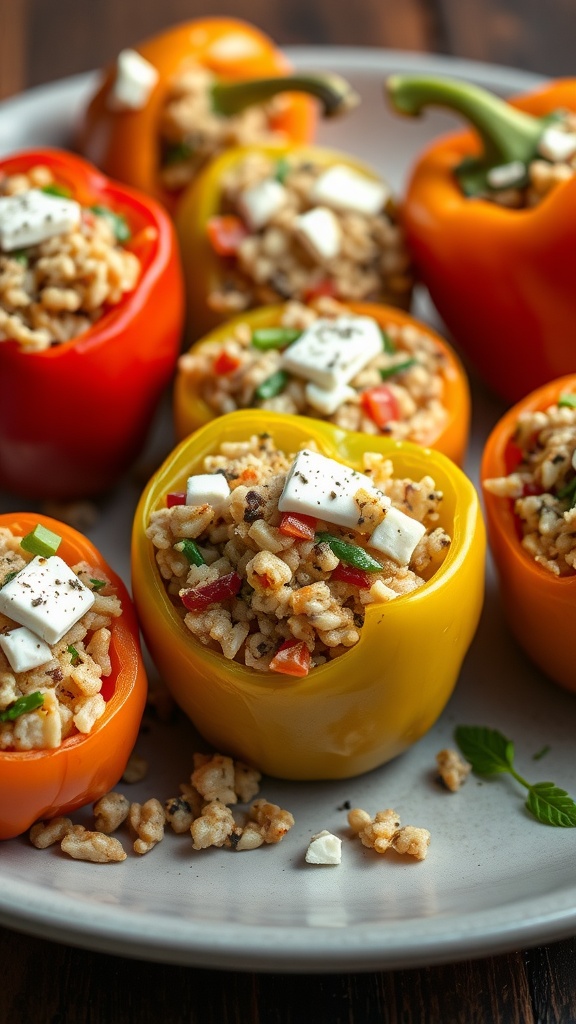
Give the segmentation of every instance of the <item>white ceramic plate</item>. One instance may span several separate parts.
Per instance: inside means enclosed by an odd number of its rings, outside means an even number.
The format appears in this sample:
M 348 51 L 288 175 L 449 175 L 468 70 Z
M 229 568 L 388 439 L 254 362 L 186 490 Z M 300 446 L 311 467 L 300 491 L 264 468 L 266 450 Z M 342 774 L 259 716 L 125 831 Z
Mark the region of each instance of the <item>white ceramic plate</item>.
M 490 564 L 485 612 L 452 700 L 432 732 L 400 759 L 357 780 L 331 783 L 298 784 L 264 780 L 262 794 L 294 812 L 296 825 L 280 845 L 240 855 L 227 850 L 192 851 L 189 839 L 171 834 L 149 854 L 140 858 L 131 853 L 123 864 L 103 867 L 71 861 L 55 849 L 36 851 L 24 837 L 0 845 L 0 922 L 17 929 L 103 951 L 177 963 L 239 969 L 302 971 L 357 970 L 414 966 L 492 954 L 576 933 L 576 881 L 574 873 L 574 832 L 540 825 L 523 811 L 523 791 L 507 776 L 483 782 L 473 777 L 457 795 L 441 789 L 434 778 L 435 753 L 451 741 L 455 724 L 476 723 L 498 728 L 517 741 L 517 768 L 531 780 L 549 778 L 576 793 L 574 751 L 576 700 L 541 678 L 514 646 L 503 623 Z M 404 70 L 446 73 L 470 79 L 507 94 L 536 85 L 537 78 L 509 69 L 395 52 L 303 49 L 291 53 L 299 67 L 328 68 L 345 73 L 364 98 L 361 108 L 347 121 L 322 127 L 320 141 L 353 152 L 378 166 L 398 189 L 412 159 L 426 141 L 456 122 L 437 113 L 416 122 L 392 117 L 382 101 L 382 84 L 387 73 Z M 0 152 L 47 143 L 66 145 L 73 122 L 95 79 L 82 76 L 19 96 L 0 107 Z M 429 827 L 433 840 L 427 860 L 421 863 L 371 853 L 347 835 L 345 803 L 372 811 L 393 805 L 404 822 Z M 189 774 L 196 741 L 188 722 L 165 726 L 152 721 L 138 745 L 151 764 L 148 781 L 126 791 L 136 800 L 174 795 Z M 128 580 L 128 548 L 132 515 L 139 485 L 128 481 L 101 506 L 101 517 L 89 535 Z M 305 865 L 304 856 L 310 834 L 325 828 L 343 836 L 343 859 L 340 867 L 322 868 Z M 502 407 L 476 386 L 473 437 L 467 472 L 476 479 L 479 449 Z M 152 461 L 172 446 L 168 402 L 153 429 L 148 455 Z M 4 496 L 0 511 L 18 510 L 18 499 Z M 545 744 L 551 747 L 544 761 L 532 760 Z

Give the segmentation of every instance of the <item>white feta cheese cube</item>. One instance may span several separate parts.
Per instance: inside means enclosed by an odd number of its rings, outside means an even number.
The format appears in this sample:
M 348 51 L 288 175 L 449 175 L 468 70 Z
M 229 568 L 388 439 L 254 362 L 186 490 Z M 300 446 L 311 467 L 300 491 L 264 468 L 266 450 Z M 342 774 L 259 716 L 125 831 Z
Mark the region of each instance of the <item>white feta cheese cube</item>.
M 361 487 L 376 496 L 385 509 L 390 505 L 390 499 L 375 487 L 369 477 L 325 456 L 306 449 L 298 453 L 287 475 L 284 487 L 278 502 L 278 510 L 313 516 L 331 523 L 353 529 L 357 528 L 360 510 L 353 497 Z
M 34 632 L 49 644 L 57 643 L 64 635 L 88 610 L 94 602 L 94 594 L 73 572 L 63 559 L 58 556 L 45 557 L 37 556 L 21 569 L 13 579 L 0 590 L 0 611 L 10 618 Z
M 377 549 L 401 565 L 408 565 L 414 550 L 426 531 L 426 526 L 394 507 L 390 507 L 383 520 L 376 528 L 368 540 L 368 546 Z
M 512 187 L 518 184 L 524 180 L 526 176 L 526 166 L 520 159 L 491 168 L 487 173 L 486 178 L 490 186 L 497 189 L 502 188 Z
M 341 852 L 342 840 L 327 830 L 323 830 L 312 837 L 305 856 L 306 863 L 321 865 L 336 865 L 341 863 Z
M 139 110 L 145 107 L 160 75 L 155 67 L 135 50 L 128 48 L 120 52 L 117 59 L 115 78 L 106 101 L 109 108 L 115 110 Z
M 0 647 L 4 652 L 14 672 L 26 672 L 45 664 L 51 660 L 52 656 L 51 648 L 37 635 L 25 627 L 21 626 L 13 629 L 7 633 L 0 634 Z
M 564 131 L 557 127 L 550 125 L 544 132 L 538 144 L 538 154 L 552 162 L 563 162 L 568 160 L 576 151 L 576 133 L 572 132 Z
M 287 192 L 284 186 L 277 180 L 270 178 L 262 181 L 244 190 L 240 195 L 238 201 L 238 206 L 242 217 L 252 231 L 258 231 L 265 226 L 285 203 L 287 196 Z
M 316 409 L 326 415 L 331 415 L 346 401 L 356 396 L 356 391 L 347 384 L 341 384 L 330 390 L 319 387 L 316 383 L 308 382 L 305 387 L 305 396 L 308 403 Z
M 347 383 L 373 358 L 382 352 L 383 345 L 381 332 L 376 321 L 369 317 L 357 316 L 342 316 L 332 320 L 320 318 L 313 322 L 294 343 L 282 353 L 281 362 L 284 368 L 297 375 L 313 382 L 328 391 Z
M 199 474 L 191 476 L 187 479 L 186 498 L 186 504 L 197 506 L 208 504 L 217 509 L 221 506 L 230 493 L 230 488 L 225 476 L 221 473 Z
M 375 215 L 381 211 L 390 196 L 390 190 L 383 182 L 372 179 L 345 165 L 334 165 L 325 171 L 314 183 L 311 193 L 311 201 L 317 204 L 371 216 Z
M 332 211 L 326 207 L 318 206 L 296 217 L 294 224 L 297 237 L 313 256 L 323 261 L 328 261 L 334 258 L 339 254 L 341 246 L 341 230 L 337 219 Z
M 76 201 L 47 193 L 37 189 L 31 189 L 24 192 L 0 198 L 0 249 L 7 252 L 38 244 L 58 234 L 68 232 L 79 225 L 81 217 L 81 207 Z

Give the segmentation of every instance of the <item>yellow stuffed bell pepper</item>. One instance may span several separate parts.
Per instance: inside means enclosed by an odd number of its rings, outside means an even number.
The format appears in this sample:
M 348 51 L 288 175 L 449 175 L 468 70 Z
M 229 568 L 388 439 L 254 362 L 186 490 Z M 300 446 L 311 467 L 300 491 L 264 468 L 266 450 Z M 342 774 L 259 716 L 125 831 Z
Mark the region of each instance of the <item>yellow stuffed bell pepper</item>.
M 359 641 L 342 655 L 301 675 L 255 670 L 205 646 L 186 629 L 176 598 L 171 598 L 159 570 L 153 545 L 146 533 L 151 517 L 187 486 L 189 475 L 205 472 L 204 458 L 219 451 L 221 443 L 270 438 L 278 450 L 291 454 L 309 445 L 325 456 L 358 470 L 367 447 L 365 436 L 307 418 L 268 413 L 264 422 L 259 410 L 237 411 L 210 423 L 178 445 L 145 488 L 135 514 L 132 543 L 133 594 L 145 640 L 163 681 L 204 738 L 220 752 L 245 760 L 268 775 L 297 780 L 348 778 L 370 770 L 398 755 L 424 735 L 440 715 L 451 694 L 478 623 L 484 591 L 485 532 L 476 491 L 460 469 L 440 453 L 384 438 L 370 438 L 370 449 L 393 460 L 395 477 L 417 480 L 429 475 L 443 496 L 439 525 L 451 536 L 451 542 L 441 566 L 417 590 L 383 603 L 367 603 Z

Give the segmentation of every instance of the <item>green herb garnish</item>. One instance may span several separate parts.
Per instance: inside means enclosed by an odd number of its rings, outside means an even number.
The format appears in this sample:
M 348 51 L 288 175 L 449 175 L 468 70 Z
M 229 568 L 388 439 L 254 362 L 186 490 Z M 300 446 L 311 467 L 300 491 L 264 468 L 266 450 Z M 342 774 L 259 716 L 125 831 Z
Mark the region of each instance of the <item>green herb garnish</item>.
M 559 397 L 558 406 L 561 407 L 576 408 L 576 394 L 564 394 Z
M 525 806 L 530 813 L 541 823 L 557 827 L 576 827 L 576 803 L 564 790 L 559 788 L 553 782 L 529 783 L 514 769 L 514 743 L 497 730 L 476 726 L 458 726 L 455 731 L 455 739 L 463 754 L 470 763 L 474 772 L 481 775 L 491 775 L 501 773 L 508 773 L 521 785 L 529 791 Z
M 5 586 L 9 583 L 18 575 L 18 571 L 10 571 L 4 578 L 0 585 L 0 589 Z
M 102 590 L 102 587 L 106 587 L 106 580 L 93 580 L 91 577 L 89 581 L 92 585 L 92 590 Z
M 90 208 L 96 215 L 106 220 L 114 235 L 117 242 L 124 244 L 130 240 L 132 234 L 126 218 L 121 214 L 117 213 L 108 207 L 99 204 L 95 204 Z
M 336 556 L 343 562 L 356 568 L 369 572 L 382 570 L 382 565 L 373 558 L 363 547 L 346 542 L 326 532 L 320 532 L 315 535 L 316 543 L 324 542 L 328 544 Z
M 163 156 L 163 165 L 168 166 L 189 160 L 194 156 L 194 149 L 188 144 L 184 142 L 180 142 L 167 147 Z
M 41 188 L 41 191 L 50 195 L 62 198 L 71 198 L 72 194 L 71 190 L 65 186 L 59 185 L 55 183 L 51 183 Z
M 281 157 L 276 161 L 275 179 L 283 185 L 290 170 L 290 163 L 286 157 Z
M 20 547 L 36 556 L 49 557 L 55 554 L 61 543 L 62 538 L 58 535 L 40 524 L 37 524 L 33 531 L 24 536 L 20 542 Z
M 560 500 L 568 500 L 570 507 L 573 507 L 576 503 L 576 476 L 571 481 L 562 488 L 556 491 L 556 495 Z
M 551 749 L 549 745 L 544 745 L 539 751 L 532 756 L 532 760 L 539 760 L 543 758 Z
M 24 266 L 27 267 L 29 263 L 29 256 L 27 250 L 17 250 L 10 253 L 10 258 L 20 263 Z
M 284 391 L 289 381 L 289 376 L 287 372 L 283 370 L 279 370 L 264 380 L 255 390 L 255 396 L 259 399 L 267 399 L 275 397 Z
M 409 369 L 417 363 L 416 358 L 410 358 L 387 368 L 381 368 L 379 372 L 382 380 L 386 380 Z
M 267 327 L 253 330 L 251 344 L 259 350 L 282 349 L 287 347 L 295 341 L 301 336 L 302 331 L 296 328 L 280 327 Z
M 396 350 L 395 344 L 387 332 L 381 329 L 380 330 L 382 339 L 383 349 L 385 353 L 390 354 L 395 354 Z
M 33 711 L 42 706 L 44 702 L 44 695 L 39 692 L 34 693 L 22 696 L 7 707 L 4 711 L 0 712 L 0 722 L 4 722 L 13 721 L 23 714 Z
M 184 555 L 189 563 L 198 566 L 206 564 L 204 559 L 197 545 L 193 540 L 187 538 L 178 541 L 173 548 Z
M 76 665 L 79 662 L 80 658 L 79 652 L 77 650 L 73 645 L 68 645 L 67 650 L 71 657 L 71 661 L 72 665 Z

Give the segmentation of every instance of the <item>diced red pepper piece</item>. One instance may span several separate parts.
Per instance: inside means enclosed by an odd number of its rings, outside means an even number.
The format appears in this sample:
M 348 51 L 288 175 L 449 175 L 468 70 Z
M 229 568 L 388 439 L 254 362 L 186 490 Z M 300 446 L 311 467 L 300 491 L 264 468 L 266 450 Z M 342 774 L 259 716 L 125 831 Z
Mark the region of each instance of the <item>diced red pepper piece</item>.
M 186 492 L 171 492 L 166 495 L 166 504 L 168 508 L 173 507 L 177 505 L 182 505 L 186 503 Z
M 218 375 L 228 375 L 235 371 L 241 365 L 241 360 L 236 356 L 231 355 L 224 350 L 217 357 L 214 363 L 214 372 Z
M 353 585 L 361 589 L 369 589 L 372 583 L 370 578 L 370 574 L 352 566 L 348 566 L 340 562 L 331 573 L 331 579 Z
M 311 660 L 310 652 L 305 642 L 292 639 L 288 639 L 281 645 L 270 663 L 270 670 L 274 672 L 300 677 L 304 677 L 309 673 Z
M 209 241 L 213 249 L 218 255 L 226 257 L 235 256 L 241 243 L 248 235 L 248 229 L 239 217 L 232 215 L 212 216 L 207 223 L 207 232 Z
M 181 593 L 181 599 L 185 607 L 190 611 L 203 610 L 212 604 L 224 601 L 237 594 L 242 584 L 242 579 L 237 572 L 233 571 L 211 582 L 189 589 Z
M 316 518 L 311 516 L 289 512 L 283 512 L 278 531 L 285 535 L 304 540 L 313 540 L 315 536 L 317 522 Z
M 310 302 L 317 298 L 324 297 L 337 298 L 338 296 L 337 290 L 335 284 L 332 280 L 325 278 L 305 291 L 304 296 L 304 302 Z
M 382 429 L 391 421 L 400 419 L 400 412 L 398 402 L 393 392 L 389 386 L 383 384 L 363 391 L 360 396 L 361 404 L 365 410 L 378 427 Z

